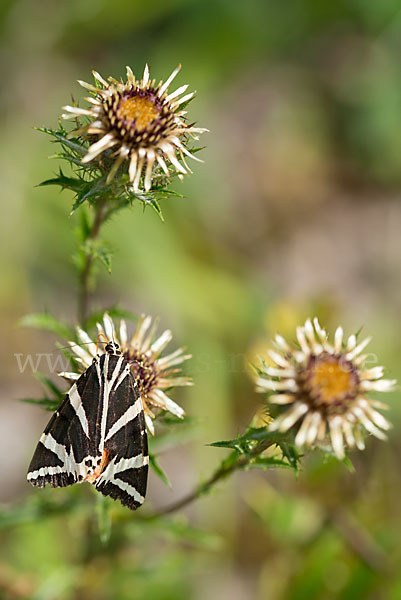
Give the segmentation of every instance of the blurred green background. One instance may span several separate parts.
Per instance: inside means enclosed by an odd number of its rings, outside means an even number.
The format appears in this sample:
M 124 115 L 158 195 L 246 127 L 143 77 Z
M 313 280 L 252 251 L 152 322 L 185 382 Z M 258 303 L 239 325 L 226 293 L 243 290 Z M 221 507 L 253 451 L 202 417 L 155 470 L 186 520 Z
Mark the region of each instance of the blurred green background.
M 55 504 L 82 492 L 73 490 L 32 491 L 25 481 L 26 468 L 48 414 L 17 399 L 42 393 L 29 368 L 21 374 L 14 354 L 53 352 L 54 337 L 16 326 L 23 314 L 47 310 L 74 324 L 76 317 L 76 278 L 72 259 L 79 214 L 69 218 L 71 194 L 34 186 L 57 171 L 57 163 L 46 159 L 54 150 L 46 136 L 33 130 L 33 126 L 55 126 L 63 104 L 83 95 L 75 79 L 90 80 L 90 69 L 120 78 L 128 63 L 138 75 L 148 61 L 155 79 L 166 78 L 179 62 L 184 66 L 176 81 L 198 91 L 189 116 L 212 131 L 202 138 L 204 166 L 194 163 L 194 175 L 177 188 L 187 197 L 163 201 L 164 223 L 137 204 L 106 226 L 104 235 L 115 250 L 112 276 L 99 269 L 99 286 L 92 308 L 118 303 L 129 310 L 161 316 L 161 326 L 173 328 L 176 344 L 188 346 L 194 357 L 187 369 L 197 385 L 173 396 L 199 424 L 164 450 L 160 460 L 172 483 L 171 490 L 151 477 L 147 502 L 154 510 L 184 495 L 222 459 L 224 451 L 205 444 L 233 437 L 247 425 L 261 403 L 248 376 L 248 362 L 268 346 L 271 336 L 278 330 L 292 338 L 295 326 L 315 313 L 331 329 L 341 322 L 350 334 L 360 328 L 374 336 L 371 361 L 386 365 L 391 376 L 400 377 L 401 241 L 400 233 L 401 131 L 401 2 L 278 0 L 238 2 L 226 0 L 115 0 L 55 1 L 3 0 L 0 9 L 3 76 L 0 94 L 2 210 L 0 222 L 0 310 L 2 386 L 0 392 L 0 501 L 11 507 L 0 532 L 0 598 L 58 599 L 259 600 L 401 599 L 400 412 L 399 391 L 389 397 L 393 427 L 388 444 L 371 439 L 365 452 L 352 455 L 355 473 L 317 453 L 305 461 L 299 478 L 288 472 L 240 472 L 213 493 L 165 522 L 145 523 L 117 507 L 109 547 L 102 547 L 79 508 L 59 515 Z M 39 503 L 50 501 L 54 515 L 39 515 Z

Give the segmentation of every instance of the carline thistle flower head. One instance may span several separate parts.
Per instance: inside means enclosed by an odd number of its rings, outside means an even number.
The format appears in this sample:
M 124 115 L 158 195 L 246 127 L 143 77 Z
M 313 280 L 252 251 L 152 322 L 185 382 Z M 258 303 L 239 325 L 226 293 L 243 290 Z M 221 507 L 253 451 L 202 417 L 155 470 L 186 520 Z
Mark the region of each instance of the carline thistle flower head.
M 329 444 L 338 458 L 342 459 L 345 455 L 345 447 L 364 449 L 362 428 L 379 439 L 387 439 L 384 431 L 390 429 L 390 424 L 377 409 L 384 409 L 388 406 L 368 396 L 370 392 L 385 392 L 394 389 L 396 380 L 383 379 L 383 367 L 379 366 L 366 369 L 362 366 L 368 356 L 363 351 L 372 338 L 358 343 L 355 335 L 351 335 L 345 342 L 342 328 L 338 327 L 334 336 L 334 342 L 330 343 L 326 332 L 315 317 L 312 324 L 311 320 L 307 320 L 303 327 L 297 327 L 297 337 L 299 348 L 292 347 L 278 334 L 275 339 L 276 350 L 267 351 L 275 366 L 263 365 L 263 372 L 256 377 L 257 392 L 270 392 L 269 403 L 285 407 L 269 426 L 270 430 L 284 432 L 296 427 L 295 444 L 299 447 L 307 447 L 317 444 L 323 446 Z
M 144 407 L 145 418 L 149 431 L 154 434 L 153 420 L 158 412 L 162 410 L 167 411 L 180 418 L 184 417 L 184 410 L 169 397 L 165 391 L 178 386 L 187 386 L 192 385 L 192 380 L 188 377 L 181 375 L 177 366 L 192 357 L 180 348 L 169 354 L 162 355 L 163 351 L 172 339 L 172 334 L 170 330 L 166 330 L 156 338 L 157 321 L 152 322 L 152 317 L 142 315 L 132 336 L 128 337 L 126 322 L 122 319 L 117 333 L 112 318 L 105 312 L 102 324 L 97 324 L 98 333 L 118 344 L 126 360 L 130 363 L 132 372 L 137 383 Z M 58 374 L 71 381 L 78 379 L 82 372 L 90 366 L 96 355 L 96 339 L 92 340 L 85 331 L 77 327 L 77 336 L 83 347 L 72 341 L 68 342 L 74 357 L 80 366 L 79 373 L 65 372 Z
M 67 112 L 61 116 L 66 119 L 80 117 L 88 117 L 91 121 L 70 134 L 75 136 L 98 137 L 90 146 L 82 162 L 87 163 L 93 160 L 103 153 L 111 150 L 114 162 L 108 174 L 106 183 L 110 183 L 123 161 L 129 161 L 128 172 L 135 192 L 140 189 L 142 174 L 144 170 L 144 190 L 150 191 L 156 163 L 168 178 L 170 174 L 169 165 L 181 176 L 192 172 L 185 160 L 185 155 L 202 162 L 189 151 L 186 145 L 189 137 L 198 140 L 198 134 L 208 131 L 186 123 L 186 112 L 179 107 L 193 98 L 194 92 L 183 95 L 189 86 L 183 85 L 172 93 L 168 93 L 168 88 L 180 69 L 180 64 L 165 82 L 150 80 L 149 69 L 146 65 L 142 79 L 137 81 L 130 67 L 127 67 L 127 82 L 118 81 L 111 77 L 106 81 L 98 72 L 92 71 L 99 88 L 82 81 L 77 82 L 91 92 L 92 96 L 85 99 L 92 105 L 87 109 L 74 106 L 63 107 Z M 181 161 L 177 160 L 177 151 Z

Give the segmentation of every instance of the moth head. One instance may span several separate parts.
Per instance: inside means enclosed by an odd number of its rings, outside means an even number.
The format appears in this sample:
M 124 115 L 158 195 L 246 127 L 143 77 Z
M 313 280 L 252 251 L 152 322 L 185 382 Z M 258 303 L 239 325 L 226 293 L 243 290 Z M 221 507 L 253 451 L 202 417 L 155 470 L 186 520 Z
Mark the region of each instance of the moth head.
M 113 341 L 109 341 L 105 347 L 105 352 L 107 352 L 109 354 L 116 355 L 120 355 L 122 354 L 120 348 L 118 344 Z

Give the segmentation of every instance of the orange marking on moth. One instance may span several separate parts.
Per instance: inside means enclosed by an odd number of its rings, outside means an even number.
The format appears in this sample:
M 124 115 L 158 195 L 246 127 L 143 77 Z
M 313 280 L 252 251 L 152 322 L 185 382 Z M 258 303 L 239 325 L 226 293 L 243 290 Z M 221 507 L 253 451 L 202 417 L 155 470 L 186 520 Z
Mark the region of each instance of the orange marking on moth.
M 90 483 L 94 483 L 98 478 L 100 476 L 104 469 L 107 465 L 109 461 L 109 453 L 107 450 L 103 450 L 103 453 L 102 458 L 100 463 L 96 468 L 94 472 L 86 477 L 85 480 L 89 482 Z

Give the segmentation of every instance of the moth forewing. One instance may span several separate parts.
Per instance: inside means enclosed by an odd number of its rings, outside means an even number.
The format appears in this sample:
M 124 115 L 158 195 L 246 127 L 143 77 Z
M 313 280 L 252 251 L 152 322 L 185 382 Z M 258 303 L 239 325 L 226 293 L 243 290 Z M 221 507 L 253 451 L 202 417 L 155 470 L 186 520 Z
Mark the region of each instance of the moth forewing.
M 104 495 L 112 497 L 132 509 L 136 509 L 143 503 L 146 493 L 148 466 L 147 436 L 142 403 L 129 364 L 119 352 L 115 343 L 106 345 L 106 353 L 96 359 L 72 386 L 59 408 L 53 415 L 41 437 L 29 467 L 27 479 L 35 486 L 42 487 L 49 483 L 53 488 L 84 481 L 91 483 Z

